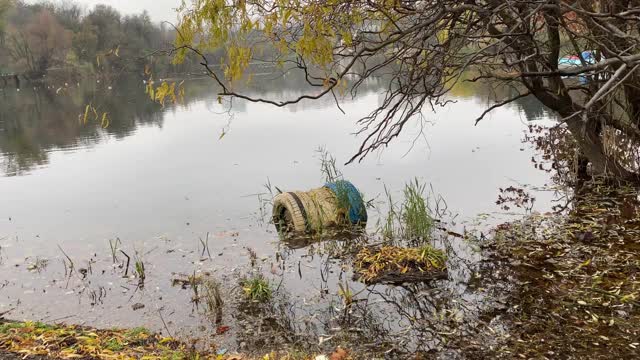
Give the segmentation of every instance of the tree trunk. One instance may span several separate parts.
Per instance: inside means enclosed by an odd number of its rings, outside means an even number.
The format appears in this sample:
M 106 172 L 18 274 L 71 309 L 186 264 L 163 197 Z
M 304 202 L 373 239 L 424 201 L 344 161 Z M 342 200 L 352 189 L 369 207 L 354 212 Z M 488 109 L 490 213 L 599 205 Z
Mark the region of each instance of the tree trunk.
M 579 183 L 583 183 L 585 181 L 589 180 L 590 177 L 588 171 L 588 167 L 589 161 L 587 157 L 580 151 L 579 152 L 576 161 L 577 161 L 576 178 L 578 182 Z
M 622 180 L 637 182 L 640 181 L 640 177 L 635 173 L 630 171 L 625 168 L 613 157 L 606 155 L 604 151 L 604 145 L 602 141 L 600 121 L 592 115 L 586 123 L 580 118 L 574 117 L 565 122 L 577 143 L 582 156 L 584 156 L 591 164 L 593 174 L 610 175 Z

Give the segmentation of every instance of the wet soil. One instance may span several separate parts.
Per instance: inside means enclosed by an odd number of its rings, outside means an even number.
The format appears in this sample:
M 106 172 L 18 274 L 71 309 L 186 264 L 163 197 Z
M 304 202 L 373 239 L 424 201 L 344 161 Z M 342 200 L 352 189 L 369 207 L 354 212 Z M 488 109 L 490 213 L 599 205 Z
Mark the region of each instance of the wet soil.
M 24 355 L 22 354 L 13 353 L 0 350 L 0 359 L 5 360 L 25 360 Z M 26 358 L 26 359 L 31 360 L 59 360 L 56 358 L 48 357 L 46 356 L 34 355 Z

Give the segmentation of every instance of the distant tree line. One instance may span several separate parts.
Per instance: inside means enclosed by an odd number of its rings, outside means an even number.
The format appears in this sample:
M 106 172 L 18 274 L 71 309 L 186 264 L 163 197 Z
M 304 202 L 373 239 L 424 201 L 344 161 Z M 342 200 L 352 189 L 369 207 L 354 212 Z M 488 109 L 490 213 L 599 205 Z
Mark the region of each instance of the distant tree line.
M 75 3 L 66 1 L 62 3 L 44 2 L 33 4 L 27 4 L 20 0 L 0 0 L 0 73 L 4 74 L 13 73 L 22 74 L 31 79 L 41 78 L 51 71 L 62 69 L 88 75 L 100 72 L 130 72 L 162 74 L 181 73 L 202 70 L 195 61 L 177 65 L 173 65 L 170 58 L 157 51 L 165 48 L 174 41 L 176 32 L 171 25 L 152 22 L 147 12 L 136 15 L 123 15 L 109 5 L 99 5 L 87 10 Z

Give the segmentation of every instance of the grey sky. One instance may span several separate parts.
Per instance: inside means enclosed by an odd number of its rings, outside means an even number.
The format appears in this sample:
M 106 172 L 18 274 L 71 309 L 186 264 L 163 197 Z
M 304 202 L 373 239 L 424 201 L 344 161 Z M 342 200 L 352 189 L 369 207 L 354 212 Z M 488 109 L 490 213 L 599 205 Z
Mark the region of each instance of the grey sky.
M 142 12 L 143 10 L 147 10 L 154 22 L 156 22 L 165 20 L 175 22 L 176 18 L 175 8 L 181 4 L 181 0 L 70 0 L 89 9 L 93 8 L 97 4 L 104 4 L 109 5 L 117 9 L 124 15 L 135 14 Z M 27 0 L 28 3 L 36 3 L 41 0 Z M 63 2 L 63 0 L 53 0 L 53 2 Z

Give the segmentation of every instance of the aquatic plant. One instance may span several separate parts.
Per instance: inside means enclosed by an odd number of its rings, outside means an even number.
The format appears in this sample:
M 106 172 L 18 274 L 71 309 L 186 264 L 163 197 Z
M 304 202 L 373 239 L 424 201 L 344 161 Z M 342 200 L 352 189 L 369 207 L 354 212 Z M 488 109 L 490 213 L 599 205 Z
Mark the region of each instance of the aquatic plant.
M 334 156 L 324 147 L 320 147 L 315 151 L 319 154 L 320 162 L 320 170 L 324 177 L 324 182 L 334 182 L 343 178 L 343 174 L 338 168 L 336 164 L 336 160 Z
M 338 295 L 342 298 L 344 303 L 346 307 L 348 307 L 352 305 L 354 299 L 354 295 L 349 286 L 348 282 L 346 280 L 343 285 L 342 281 L 338 283 L 339 291 L 338 290 Z
M 385 184 L 385 193 L 387 201 L 387 213 L 384 217 L 383 216 L 384 220 L 381 226 L 380 223 L 380 219 L 378 225 L 383 239 L 391 241 L 395 238 L 399 231 L 396 225 L 396 220 L 399 217 L 397 212 L 395 203 L 393 201 L 392 196 Z
M 405 185 L 404 192 L 404 202 L 402 206 L 402 221 L 405 238 L 413 242 L 420 243 L 424 243 L 430 240 L 434 225 L 434 221 L 431 216 L 428 209 L 427 202 L 424 196 L 425 184 L 421 184 L 417 178 Z
M 324 178 L 325 183 L 334 183 L 335 187 L 332 189 L 335 195 L 337 202 L 337 208 L 346 215 L 349 213 L 351 206 L 351 202 L 349 196 L 349 189 L 346 182 L 344 182 L 343 174 L 337 165 L 336 159 L 325 147 L 321 147 L 317 150 L 320 160 L 320 171 Z
M 136 261 L 135 259 L 134 267 L 136 275 L 138 278 L 138 285 L 140 288 L 144 287 L 144 283 L 146 278 L 146 273 L 145 266 L 143 261 L 140 257 L 136 256 Z
M 203 284 L 203 291 L 204 303 L 206 307 L 207 312 L 209 316 L 213 317 L 215 323 L 219 323 L 222 319 L 222 309 L 224 302 L 221 295 L 219 283 L 215 279 L 207 278 Z
M 430 243 L 435 225 L 435 221 L 431 214 L 425 194 L 426 184 L 420 183 L 418 179 L 414 180 L 406 184 L 403 191 L 404 198 L 402 203 L 398 206 L 394 201 L 390 192 L 385 185 L 385 193 L 387 205 L 387 212 L 378 223 L 378 231 L 384 240 L 388 241 L 393 244 L 400 244 L 401 240 L 408 242 L 411 246 L 419 246 Z
M 253 301 L 260 302 L 265 302 L 272 298 L 272 291 L 270 283 L 261 275 L 256 275 L 252 277 L 241 281 L 241 284 L 246 296 Z
M 266 181 L 263 185 L 266 190 L 266 192 L 256 194 L 258 201 L 259 205 L 258 212 L 258 222 L 263 224 L 269 220 L 274 221 L 278 221 L 279 218 L 275 218 L 271 212 L 271 210 L 273 207 L 273 200 L 276 195 L 283 192 L 276 186 L 272 185 L 270 180 L 268 176 Z

